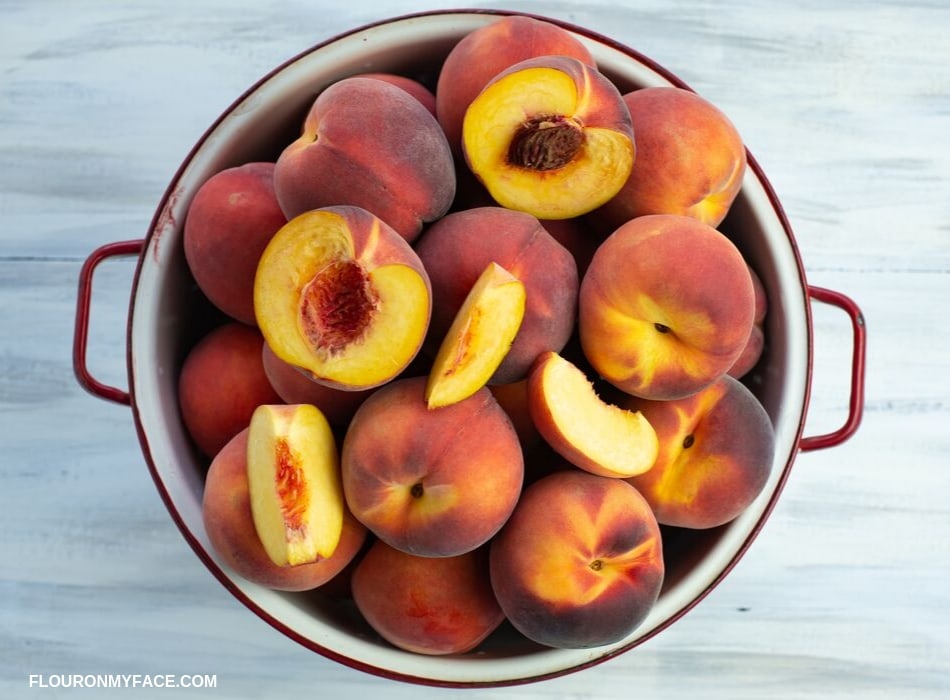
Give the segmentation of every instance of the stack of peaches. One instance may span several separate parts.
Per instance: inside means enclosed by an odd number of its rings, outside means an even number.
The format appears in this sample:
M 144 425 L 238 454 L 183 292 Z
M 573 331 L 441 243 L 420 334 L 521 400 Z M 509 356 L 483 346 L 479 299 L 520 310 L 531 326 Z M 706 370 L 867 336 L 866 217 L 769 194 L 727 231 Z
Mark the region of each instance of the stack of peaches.
M 316 94 L 299 136 L 272 162 L 251 162 L 221 170 L 204 183 L 190 203 L 183 235 L 186 259 L 197 285 L 221 319 L 187 353 L 179 379 L 180 414 L 195 447 L 209 460 L 202 509 L 208 539 L 223 565 L 250 582 L 282 591 L 323 591 L 351 602 L 371 632 L 395 647 L 427 655 L 470 652 L 504 623 L 540 646 L 590 648 L 623 640 L 645 620 L 660 593 L 666 571 L 662 543 L 667 528 L 714 528 L 735 519 L 763 490 L 773 460 L 774 436 L 769 416 L 742 380 L 763 353 L 766 298 L 761 282 L 730 238 L 718 230 L 740 189 L 746 166 L 745 148 L 735 128 L 719 110 L 690 90 L 653 86 L 622 94 L 573 34 L 541 19 L 512 15 L 474 30 L 452 47 L 431 87 L 408 76 L 372 72 L 339 79 Z

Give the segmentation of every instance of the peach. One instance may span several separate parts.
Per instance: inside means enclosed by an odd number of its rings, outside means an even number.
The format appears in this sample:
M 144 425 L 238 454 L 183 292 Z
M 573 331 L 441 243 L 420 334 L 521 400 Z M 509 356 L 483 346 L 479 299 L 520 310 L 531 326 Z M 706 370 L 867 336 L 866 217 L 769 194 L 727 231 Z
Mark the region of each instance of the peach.
M 524 283 L 526 302 L 522 324 L 506 356 L 491 379 L 491 383 L 507 383 L 525 378 L 535 358 L 545 350 L 560 351 L 575 328 L 578 287 L 577 265 L 572 255 L 547 232 L 537 218 L 525 213 L 492 206 L 453 212 L 431 225 L 416 244 L 416 249 L 430 277 L 433 291 L 433 309 L 428 344 L 441 342 L 469 292 L 484 269 L 494 261 Z
M 252 516 L 247 476 L 247 449 L 249 428 L 245 428 L 229 441 L 215 457 L 206 476 L 202 504 L 203 522 L 212 550 L 226 567 L 246 580 L 275 590 L 292 591 L 306 591 L 322 586 L 340 574 L 358 554 L 367 538 L 367 530 L 345 509 L 341 535 L 335 550 L 330 557 L 297 566 L 277 566 L 267 555 L 256 532 Z
M 428 409 L 425 398 L 426 377 L 397 379 L 379 389 L 360 406 L 343 439 L 341 468 L 345 498 L 353 515 L 381 540 L 402 551 L 421 556 L 452 556 L 471 551 L 488 541 L 506 521 L 518 499 L 523 480 L 523 457 L 517 435 L 508 417 L 486 387 L 466 399 L 439 409 Z
M 436 114 L 436 101 L 435 94 L 421 82 L 415 79 L 399 74 L 384 72 L 368 72 L 358 74 L 354 77 L 372 78 L 384 81 L 400 88 L 418 100 L 434 117 Z
M 265 372 L 271 384 L 285 404 L 308 404 L 317 406 L 334 428 L 341 428 L 347 425 L 358 407 L 373 390 L 350 391 L 334 388 L 313 380 L 308 373 L 284 361 L 275 355 L 268 345 L 263 343 L 262 361 Z
M 282 360 L 309 373 L 317 381 L 346 390 L 367 390 L 393 379 L 410 364 L 418 352 L 427 332 L 431 311 L 431 286 L 426 272 L 416 252 L 394 229 L 366 210 L 351 205 L 317 209 L 295 217 L 276 233 L 262 255 L 255 279 L 254 300 L 259 326 L 269 347 Z
M 438 119 L 454 152 L 460 157 L 463 118 L 468 107 L 489 81 L 508 67 L 527 59 L 547 55 L 562 55 L 574 57 L 593 67 L 595 62 L 586 46 L 572 34 L 560 26 L 541 19 L 518 15 L 512 15 L 494 21 L 468 33 L 451 49 L 440 70 L 435 92 Z
M 274 563 L 280 566 L 305 564 L 330 557 L 338 545 L 342 529 L 344 507 L 338 454 L 335 439 L 329 424 L 318 408 L 307 404 L 293 405 L 262 405 L 255 410 L 249 426 L 247 457 L 248 487 L 254 526 L 265 551 Z
M 606 403 L 598 396 L 593 385 L 584 372 L 555 352 L 545 352 L 537 360 L 528 378 L 528 406 L 535 427 L 554 450 L 577 467 L 594 474 L 609 477 L 627 477 L 642 473 L 651 468 L 657 456 L 659 447 L 656 432 L 643 414 Z
M 764 326 L 768 308 L 767 294 L 761 279 L 751 266 L 749 270 L 752 279 L 755 298 L 754 324 L 749 338 L 742 352 L 728 372 L 733 377 L 742 378 L 754 369 L 765 350 L 765 333 Z
M 770 474 L 774 453 L 774 429 L 768 414 L 750 390 L 733 377 L 726 375 L 705 389 L 689 397 L 670 401 L 652 401 L 631 397 L 624 407 L 642 412 L 656 429 L 660 442 L 660 451 L 654 467 L 646 473 L 628 479 L 647 500 L 661 524 L 694 529 L 712 528 L 731 521 L 750 505 L 763 489 Z
M 528 380 L 524 379 L 514 382 L 489 385 L 489 389 L 499 404 L 507 414 L 518 436 L 524 453 L 530 452 L 542 442 L 542 438 L 531 418 L 528 403 Z
M 748 268 L 739 250 L 723 233 L 691 217 L 679 215 L 646 215 L 629 221 L 614 232 L 599 246 L 581 283 L 578 326 L 584 354 L 598 374 L 624 392 L 650 399 L 673 399 L 695 393 L 726 373 L 742 352 L 752 332 L 754 309 L 754 291 Z
M 261 254 L 272 236 L 287 221 L 274 194 L 273 179 L 275 164 L 267 162 L 253 162 L 219 171 L 202 184 L 189 205 L 183 229 L 183 242 L 186 261 L 197 285 L 213 305 L 232 318 L 250 325 L 255 324 L 253 305 L 253 277 Z
M 376 541 L 355 568 L 352 578 L 352 595 L 358 609 L 370 626 L 381 636 L 396 647 L 416 653 L 431 655 L 461 654 L 473 650 L 504 621 L 504 616 L 494 597 L 489 579 L 485 552 L 480 550 L 449 557 L 419 557 L 393 548 L 381 541 Z
M 206 457 L 211 458 L 235 435 L 248 426 L 254 410 L 260 405 L 281 402 L 264 372 L 261 356 L 264 339 L 258 329 L 232 320 L 214 329 L 199 340 L 188 352 L 181 369 L 178 382 L 180 411 L 183 423 L 196 446 Z
M 339 205 L 354 205 L 372 212 L 410 242 L 417 237 L 424 223 L 441 217 L 449 209 L 455 194 L 455 174 L 454 161 L 444 134 L 435 118 L 422 103 L 403 89 L 385 81 L 371 78 L 352 77 L 336 81 L 319 94 L 305 119 L 301 136 L 286 147 L 277 159 L 274 175 L 274 185 L 277 198 L 286 216 L 292 218 L 313 209 Z
M 574 58 L 563 56 L 542 56 L 517 63 L 493 78 L 469 106 L 463 121 L 462 146 L 466 163 L 497 203 L 507 208 L 524 211 L 542 219 L 563 219 L 579 216 L 600 207 L 617 194 L 630 175 L 636 150 L 629 112 L 617 87 L 596 69 Z
M 635 90 L 623 96 L 632 119 L 637 148 L 636 160 L 628 180 L 616 195 L 597 214 L 609 220 L 611 229 L 635 217 L 650 214 L 675 214 L 691 216 L 715 228 L 725 217 L 740 189 L 747 165 L 746 150 L 737 129 L 724 113 L 704 98 L 685 88 L 658 86 Z
M 445 406 L 468 397 L 487 384 L 507 354 L 523 320 L 525 305 L 525 291 L 524 284 L 495 262 L 489 264 L 476 281 L 450 327 L 433 362 L 426 389 L 426 400 L 430 409 Z
M 664 577 L 661 535 L 656 519 L 643 497 L 626 480 L 603 477 L 574 469 L 553 472 L 527 487 L 514 513 L 490 545 L 490 577 L 497 601 L 513 626 L 528 638 L 540 644 L 560 648 L 587 648 L 618 642 L 630 634 L 646 619 L 658 596 Z

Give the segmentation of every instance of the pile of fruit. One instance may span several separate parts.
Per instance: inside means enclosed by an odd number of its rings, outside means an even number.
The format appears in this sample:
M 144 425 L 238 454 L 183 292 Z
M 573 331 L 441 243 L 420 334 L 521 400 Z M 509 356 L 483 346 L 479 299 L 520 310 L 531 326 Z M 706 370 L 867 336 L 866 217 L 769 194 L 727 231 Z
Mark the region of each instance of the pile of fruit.
M 644 87 L 622 95 L 572 33 L 540 19 L 512 15 L 471 31 L 452 48 L 431 88 L 408 76 L 373 73 L 341 78 L 318 93 L 297 138 L 272 162 L 251 162 L 220 171 L 205 182 L 190 203 L 182 237 L 186 258 L 197 285 L 223 319 L 190 349 L 179 376 L 180 415 L 196 447 L 209 461 L 202 506 L 206 532 L 216 555 L 237 576 L 282 591 L 322 590 L 350 598 L 366 623 L 393 646 L 424 654 L 462 653 L 473 649 L 505 621 L 536 644 L 567 649 L 606 645 L 625 638 L 647 618 L 664 582 L 663 527 L 707 529 L 732 521 L 758 496 L 767 481 L 774 452 L 773 424 L 742 379 L 763 354 L 766 299 L 762 284 L 734 243 L 718 229 L 740 189 L 746 167 L 746 151 L 734 127 L 719 110 L 691 91 L 673 87 Z

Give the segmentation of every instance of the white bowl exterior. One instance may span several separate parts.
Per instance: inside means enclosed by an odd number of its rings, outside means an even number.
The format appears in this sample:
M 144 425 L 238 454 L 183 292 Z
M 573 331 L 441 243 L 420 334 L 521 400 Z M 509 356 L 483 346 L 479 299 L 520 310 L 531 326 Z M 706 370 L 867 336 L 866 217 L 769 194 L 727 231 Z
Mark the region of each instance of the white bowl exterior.
M 686 575 L 664 591 L 648 618 L 631 636 L 613 645 L 583 650 L 538 649 L 514 654 L 492 649 L 457 657 L 429 657 L 398 650 L 368 635 L 358 634 L 309 609 L 302 608 L 294 597 L 248 583 L 218 560 L 204 531 L 201 514 L 203 472 L 178 415 L 177 375 L 181 360 L 181 330 L 187 322 L 182 310 L 191 281 L 181 248 L 182 225 L 191 199 L 203 181 L 225 167 L 264 157 L 249 147 L 271 123 L 293 123 L 321 88 L 343 76 L 362 71 L 391 69 L 447 48 L 467 32 L 496 19 L 498 15 L 462 12 L 408 17 L 358 30 L 294 59 L 257 85 L 212 127 L 187 160 L 169 190 L 142 255 L 133 294 L 129 340 L 130 384 L 137 425 L 157 486 L 186 537 L 227 586 L 251 608 L 297 640 L 347 664 L 384 675 L 427 683 L 503 685 L 563 673 L 608 657 L 636 644 L 695 604 L 737 560 L 767 514 L 796 454 L 807 403 L 810 360 L 810 322 L 806 289 L 797 253 L 769 192 L 756 173 L 748 172 L 732 215 L 736 229 L 755 233 L 736 242 L 765 282 L 770 304 L 767 329 L 771 350 L 761 397 L 776 426 L 776 452 L 770 479 L 758 500 L 724 530 L 705 557 Z M 667 76 L 631 56 L 623 48 L 582 33 L 577 36 L 588 46 L 602 70 L 634 86 L 671 85 Z

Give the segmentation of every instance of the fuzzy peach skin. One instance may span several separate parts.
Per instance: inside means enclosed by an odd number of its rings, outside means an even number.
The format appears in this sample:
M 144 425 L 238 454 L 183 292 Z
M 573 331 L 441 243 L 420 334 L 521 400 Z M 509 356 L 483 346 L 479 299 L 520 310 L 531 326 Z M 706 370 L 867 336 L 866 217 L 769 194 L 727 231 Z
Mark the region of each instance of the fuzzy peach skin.
M 504 621 L 504 616 L 494 597 L 489 579 L 486 552 L 482 549 L 452 557 L 423 557 L 411 555 L 393 548 L 381 541 L 376 541 L 354 569 L 351 584 L 353 599 L 367 623 L 381 636 L 396 647 L 419 654 L 436 655 L 460 654 L 473 650 Z
M 275 193 L 288 220 L 308 210 L 335 205 L 354 205 L 369 210 L 391 226 L 410 242 L 417 237 L 425 223 L 439 218 L 447 211 L 454 198 L 456 183 L 453 157 L 441 128 L 435 118 L 421 102 L 401 88 L 382 80 L 362 77 L 351 77 L 336 82 L 319 94 L 305 119 L 301 136 L 285 148 L 277 159 L 274 177 Z
M 628 221 L 603 242 L 595 254 L 581 283 L 579 309 L 579 334 L 584 353 L 599 375 L 623 391 L 647 399 L 673 399 L 695 393 L 727 372 L 740 355 L 750 335 L 754 316 L 754 290 L 748 268 L 739 250 L 725 235 L 693 218 L 680 215 L 647 215 Z
M 272 387 L 264 370 L 261 354 L 264 341 L 259 329 L 237 322 L 227 322 L 211 331 L 197 342 L 186 356 L 178 379 L 178 398 L 182 420 L 189 434 L 200 451 L 207 457 L 214 457 L 233 436 L 248 426 L 253 412 L 259 405 L 281 403 L 281 399 Z
M 429 410 L 424 397 L 426 377 L 398 379 L 378 389 L 359 408 L 344 436 L 341 465 L 345 498 L 352 513 L 380 539 L 402 551 L 421 556 L 453 556 L 474 550 L 493 536 L 507 520 L 520 494 L 524 471 L 522 450 L 511 421 L 486 387 L 465 400 L 441 408 Z
M 353 77 L 373 78 L 384 81 L 396 86 L 402 89 L 420 101 L 434 117 L 436 113 L 436 101 L 435 94 L 421 82 L 413 78 L 398 74 L 383 72 L 367 72 L 358 74 Z
M 528 638 L 540 644 L 561 648 L 587 648 L 613 643 L 632 633 L 646 619 L 657 598 L 665 575 L 661 537 L 657 522 L 645 499 L 625 481 L 572 469 L 553 472 L 527 487 L 512 517 L 490 546 L 490 577 L 496 597 L 511 624 Z
M 214 551 L 226 566 L 246 580 L 277 590 L 292 591 L 310 590 L 323 585 L 340 573 L 359 552 L 367 535 L 366 529 L 345 510 L 341 537 L 333 555 L 315 562 L 293 566 L 279 566 L 273 563 L 266 553 L 257 535 L 252 517 L 247 478 L 247 446 L 248 430 L 244 429 L 228 442 L 215 457 L 206 476 L 202 505 L 202 514 L 205 530 Z
M 628 479 L 646 498 L 661 524 L 696 529 L 711 528 L 731 521 L 745 510 L 762 491 L 770 473 L 774 454 L 774 429 L 768 414 L 750 390 L 728 374 L 694 396 L 672 401 L 649 401 L 630 397 L 624 407 L 642 412 L 656 429 L 660 442 L 660 451 L 654 467 L 648 472 Z
M 183 243 L 186 260 L 199 288 L 214 306 L 234 319 L 252 325 L 256 324 L 253 307 L 253 278 L 261 254 L 272 236 L 287 221 L 275 196 L 273 183 L 274 163 L 252 162 L 217 172 L 201 185 L 189 206 L 183 229 Z
M 564 56 L 542 56 L 517 63 L 494 77 L 469 106 L 463 121 L 462 145 L 465 162 L 498 204 L 546 219 L 563 219 L 583 215 L 603 205 L 621 189 L 631 173 L 636 150 L 630 115 L 619 90 L 603 73 L 579 60 Z
M 441 67 L 436 88 L 436 103 L 438 119 L 456 156 L 461 156 L 461 137 L 464 114 L 470 104 L 492 78 L 510 66 L 530 58 L 549 55 L 572 56 L 591 66 L 596 64 L 587 47 L 566 30 L 550 22 L 525 16 L 514 15 L 502 18 L 470 32 L 454 46 Z
M 256 272 L 254 289 L 255 315 L 268 346 L 282 361 L 306 371 L 313 380 L 342 390 L 367 391 L 392 379 L 409 366 L 419 352 L 425 338 L 431 314 L 431 284 L 422 263 L 410 244 L 382 220 L 361 207 L 340 205 L 308 211 L 290 220 L 272 239 L 262 255 Z
M 534 216 L 494 206 L 455 211 L 431 225 L 414 246 L 429 275 L 433 291 L 433 309 L 427 346 L 437 348 L 474 283 L 488 264 L 495 261 L 523 283 L 526 291 L 526 304 L 522 324 L 508 353 L 489 383 L 505 383 L 525 378 L 535 358 L 545 350 L 559 351 L 565 345 L 575 326 L 578 288 L 577 265 L 571 253 L 553 238 Z
M 754 268 L 750 267 L 749 271 L 752 279 L 755 298 L 754 324 L 749 338 L 741 354 L 727 373 L 734 377 L 741 378 L 750 373 L 758 363 L 765 350 L 765 320 L 768 310 L 768 302 L 767 293 L 760 276 L 755 272 Z
M 331 387 L 313 380 L 307 373 L 277 357 L 265 342 L 262 351 L 262 361 L 265 372 L 273 388 L 286 404 L 310 404 L 319 408 L 332 426 L 339 429 L 347 426 L 358 407 L 371 394 L 373 390 L 355 391 L 347 391 Z
M 663 86 L 643 88 L 625 94 L 624 99 L 631 117 L 637 145 L 636 159 L 629 178 L 619 192 L 597 213 L 615 227 L 632 218 L 648 214 L 677 214 L 691 216 L 715 228 L 726 216 L 741 187 L 747 164 L 747 156 L 742 138 L 734 125 L 723 112 L 704 98 L 687 89 Z

